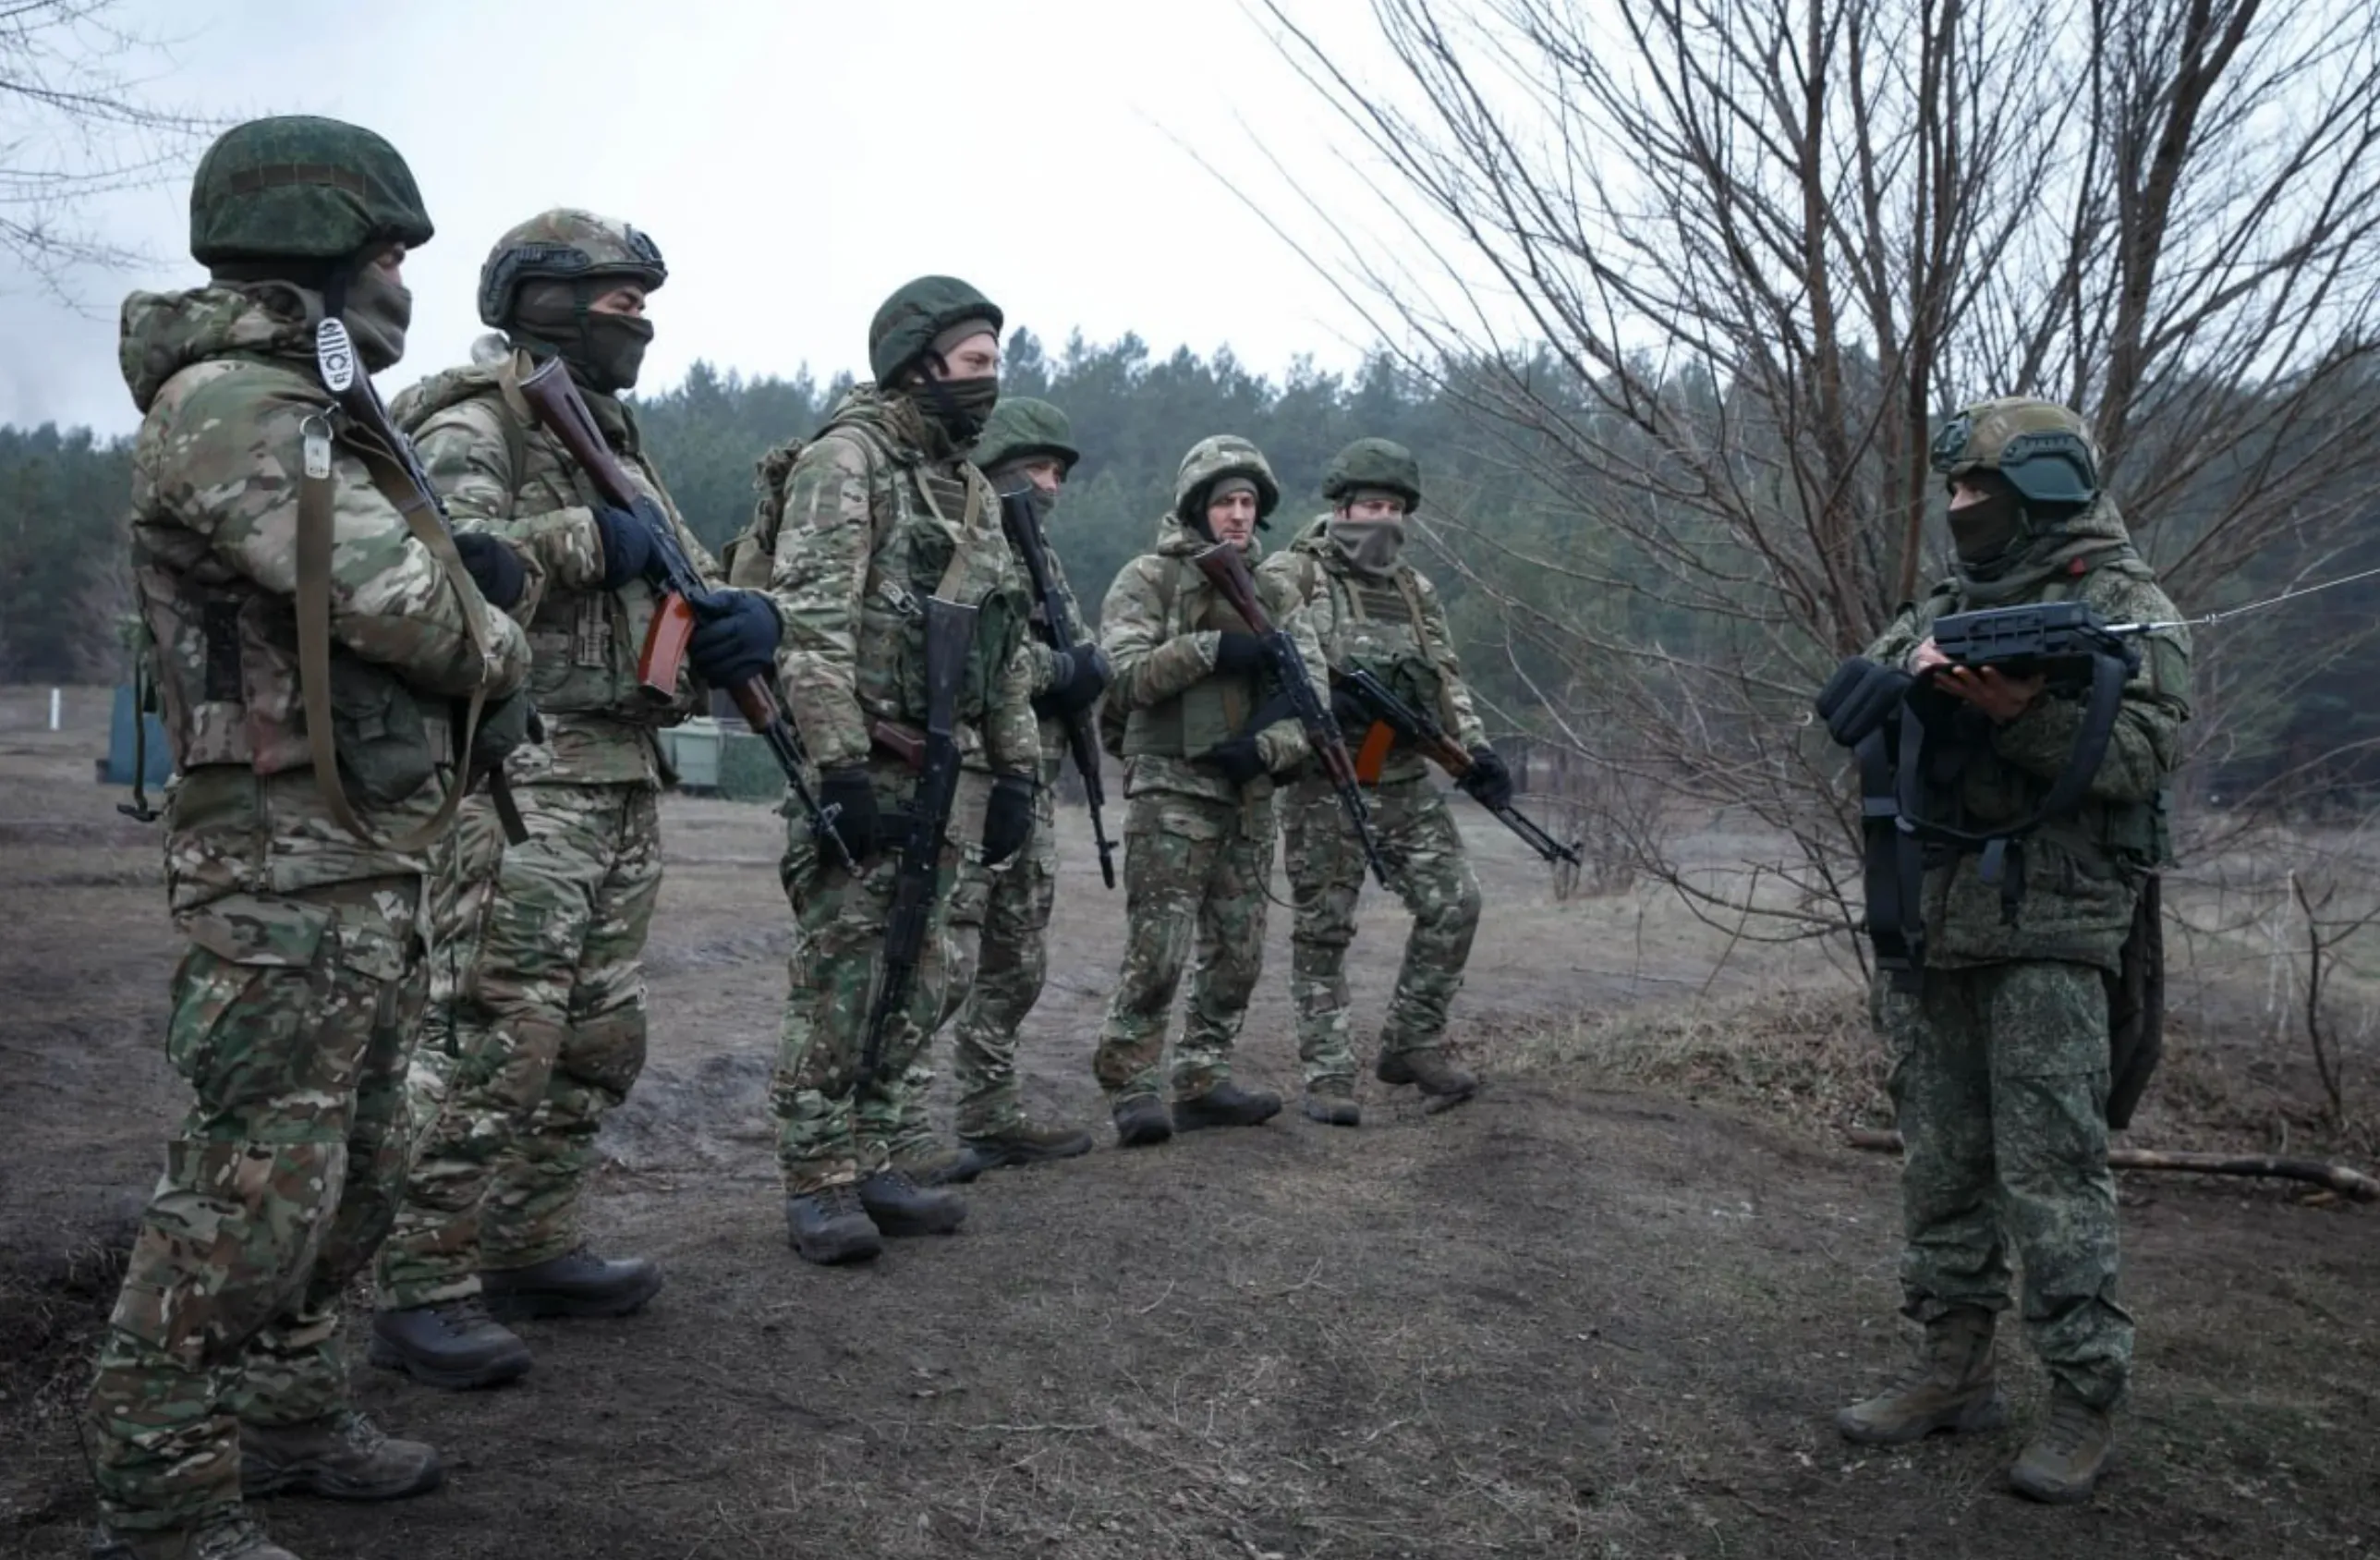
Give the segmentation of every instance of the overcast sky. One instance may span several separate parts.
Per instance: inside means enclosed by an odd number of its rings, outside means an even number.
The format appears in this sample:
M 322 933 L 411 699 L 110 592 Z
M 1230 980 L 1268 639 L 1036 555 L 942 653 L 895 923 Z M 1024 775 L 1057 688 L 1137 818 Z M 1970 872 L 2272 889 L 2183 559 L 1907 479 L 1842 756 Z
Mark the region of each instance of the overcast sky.
M 628 218 L 652 234 L 671 266 L 643 387 L 665 387 L 698 357 L 751 373 L 865 372 L 866 322 L 892 286 L 926 271 L 964 275 L 1053 346 L 1076 326 L 1096 341 L 1135 329 L 1160 352 L 1229 345 L 1253 368 L 1276 373 L 1300 352 L 1341 367 L 1359 354 L 1363 323 L 1192 152 L 1299 231 L 1300 216 L 1261 145 L 1310 187 L 1362 199 L 1333 150 L 1345 137 L 1235 0 L 676 0 L 673 5 L 501 0 L 123 0 L 118 16 L 176 41 L 151 93 L 226 116 L 318 112 L 385 134 L 409 159 L 439 231 L 406 267 L 417 305 L 407 360 L 382 380 L 387 391 L 463 358 L 475 335 L 477 270 L 497 234 L 537 210 L 570 203 Z M 185 176 L 168 187 L 112 199 L 87 213 L 108 238 L 147 249 L 152 269 L 79 278 L 86 314 L 66 308 L 0 258 L 0 422 L 86 424 L 118 433 L 138 423 L 115 367 L 115 305 L 127 289 L 192 286 Z M 1300 22 L 1354 41 L 1366 35 L 1364 0 L 1296 0 Z

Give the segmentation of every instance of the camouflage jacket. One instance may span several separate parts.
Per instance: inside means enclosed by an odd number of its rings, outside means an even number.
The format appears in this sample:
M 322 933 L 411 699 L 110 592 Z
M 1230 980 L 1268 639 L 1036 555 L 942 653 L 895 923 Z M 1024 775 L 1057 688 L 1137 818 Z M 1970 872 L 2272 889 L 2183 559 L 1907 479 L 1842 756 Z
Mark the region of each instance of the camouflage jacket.
M 1467 750 L 1485 744 L 1486 733 L 1474 709 L 1442 604 L 1432 583 L 1402 560 L 1382 579 L 1352 569 L 1330 541 L 1328 514 L 1311 522 L 1288 549 L 1265 561 L 1262 572 L 1286 579 L 1303 606 L 1303 614 L 1331 669 L 1367 669 L 1413 707 L 1435 717 L 1451 737 Z M 1424 778 L 1429 766 L 1408 744 L 1393 747 L 1379 772 L 1382 783 Z M 1364 731 L 1343 733 L 1350 744 L 1361 745 Z
M 1958 967 L 2021 959 L 2056 959 L 2116 967 L 2143 873 L 2162 862 L 2167 851 L 2163 790 L 2180 757 L 2180 727 L 2189 717 L 2189 636 L 2174 628 L 2143 637 L 2142 669 L 2127 685 L 2108 749 L 2075 813 L 2048 823 L 2024 843 L 2022 893 L 2015 926 L 2006 924 L 2000 888 L 1981 881 L 1979 855 L 1964 851 L 1927 871 L 1923 893 L 1930 964 Z M 2044 695 L 2015 719 L 1996 726 L 1978 712 L 1961 713 L 1957 730 L 1964 757 L 1954 780 L 1926 787 L 1923 804 L 1931 819 L 1976 832 L 2034 812 L 2066 766 L 2084 720 L 2080 700 Z M 2130 543 L 2116 505 L 2104 499 L 2045 542 L 2041 580 L 1991 605 L 2079 599 L 2112 621 L 2166 621 L 2180 615 Z M 1939 616 L 1969 608 L 1967 589 L 1955 574 L 1922 601 L 1905 607 L 1866 653 L 1881 663 L 1907 664 Z
M 458 530 L 477 530 L 502 537 L 522 561 L 528 586 L 512 614 L 527 626 L 533 657 L 528 685 L 548 733 L 546 750 L 518 749 L 508 768 L 518 783 L 657 783 L 652 728 L 676 724 L 698 707 L 701 689 L 689 672 L 682 674 L 675 697 L 664 701 L 639 687 L 636 664 L 659 599 L 650 583 L 638 579 L 612 592 L 599 588 L 606 566 L 594 514 L 599 495 L 557 440 L 516 416 L 503 395 L 496 368 L 476 365 L 439 372 L 398 396 L 392 413 L 411 437 Z M 661 506 L 694 569 L 711 584 L 720 571 L 682 518 L 641 447 L 629 409 L 611 396 L 581 393 L 632 481 Z
M 373 850 L 334 823 L 313 781 L 299 675 L 294 593 L 302 424 L 322 416 L 333 429 L 334 531 L 329 597 L 335 713 L 422 750 L 421 783 L 404 797 L 377 797 L 346 787 L 360 823 L 385 839 L 409 831 L 435 811 L 441 788 L 435 766 L 452 762 L 451 701 L 477 690 L 497 697 L 521 685 L 528 650 L 517 625 L 490 610 L 491 654 L 484 660 L 467 632 L 466 581 L 446 573 L 376 484 L 361 451 L 380 447 L 338 411 L 314 369 L 307 314 L 321 305 L 291 287 L 260 291 L 208 287 L 175 294 L 133 293 L 123 306 L 119 362 L 143 421 L 133 453 L 131 556 L 141 616 L 154 644 L 165 726 L 180 776 L 168 805 L 168 889 L 178 910 L 229 894 L 283 894 L 326 884 L 423 871 L 422 858 Z
M 1243 793 L 1201 755 L 1244 729 L 1263 701 L 1259 677 L 1218 675 L 1214 664 L 1223 629 L 1246 628 L 1191 560 L 1209 543 L 1170 514 L 1160 522 L 1157 549 L 1127 562 L 1111 586 L 1101 607 L 1100 641 L 1111 664 L 1113 679 L 1105 696 L 1112 711 L 1123 713 L 1127 796 L 1163 791 L 1228 802 L 1269 796 L 1270 779 L 1260 779 Z M 1307 676 L 1318 689 L 1327 689 L 1326 665 L 1288 582 L 1260 567 L 1261 542 L 1252 540 L 1247 554 L 1262 606 L 1297 642 Z M 1258 746 L 1273 775 L 1293 769 L 1310 752 L 1304 731 L 1293 717 L 1283 715 L 1257 732 Z

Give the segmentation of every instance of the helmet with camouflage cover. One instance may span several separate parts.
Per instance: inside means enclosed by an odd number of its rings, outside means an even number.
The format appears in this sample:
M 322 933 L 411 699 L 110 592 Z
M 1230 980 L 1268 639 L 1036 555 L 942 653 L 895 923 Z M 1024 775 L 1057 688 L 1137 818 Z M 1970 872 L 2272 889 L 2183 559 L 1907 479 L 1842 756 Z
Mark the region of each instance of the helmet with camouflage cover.
M 971 285 L 953 276 L 930 275 L 917 278 L 898 288 L 880 305 L 871 322 L 868 338 L 871 371 L 877 384 L 891 385 L 931 350 L 936 338 L 955 324 L 979 319 L 996 335 L 1005 324 L 1002 311 Z
M 418 248 L 432 238 L 433 228 L 407 164 L 384 138 L 359 127 L 322 116 L 291 116 L 250 120 L 225 131 L 203 154 L 194 177 L 190 200 L 190 253 L 206 266 L 266 260 L 336 262 L 391 243 Z
M 1207 494 L 1218 481 L 1230 477 L 1247 477 L 1257 489 L 1257 523 L 1260 528 L 1281 501 L 1281 488 L 1265 457 L 1252 442 L 1235 435 L 1217 435 L 1200 441 L 1184 456 L 1176 479 L 1174 514 L 1179 520 L 1196 530 L 1205 532 Z
M 482 323 L 497 330 L 509 327 L 522 285 L 539 279 L 571 281 L 611 277 L 638 283 L 649 292 L 662 286 L 668 274 L 660 250 L 649 236 L 627 223 L 580 209 L 558 208 L 542 213 L 510 229 L 496 241 L 481 268 L 478 309 Z
M 999 400 L 969 456 L 974 464 L 987 472 L 1030 459 L 1056 458 L 1063 474 L 1080 460 L 1080 453 L 1071 443 L 1071 424 L 1063 411 L 1047 401 L 1016 396 Z
M 1355 493 L 1366 488 L 1398 493 L 1406 499 L 1408 512 L 1418 507 L 1422 495 L 1418 463 L 1408 447 L 1387 439 L 1367 437 L 1356 440 L 1341 450 L 1327 467 L 1321 493 L 1335 506 L 1342 505 Z
M 1944 424 L 1932 444 L 1932 467 L 1951 481 L 1979 470 L 1998 472 L 2027 506 L 2084 506 L 2095 500 L 2098 491 L 2098 450 L 2080 415 L 2064 407 L 2036 398 L 2010 396 L 1988 400 L 1966 407 Z

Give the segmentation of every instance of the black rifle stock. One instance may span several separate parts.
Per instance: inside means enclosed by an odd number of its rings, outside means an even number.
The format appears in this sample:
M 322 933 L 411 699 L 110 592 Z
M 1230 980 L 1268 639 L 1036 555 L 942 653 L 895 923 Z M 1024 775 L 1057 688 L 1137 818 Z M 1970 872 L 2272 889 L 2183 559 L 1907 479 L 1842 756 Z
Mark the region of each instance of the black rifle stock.
M 694 603 L 710 589 L 690 564 L 666 515 L 635 483 L 608 444 L 559 357 L 548 359 L 517 380 L 517 389 L 540 424 L 558 440 L 611 506 L 636 514 L 653 541 L 651 581 L 660 598 L 638 661 L 639 684 L 664 700 L 674 697 L 695 622 Z M 812 832 L 852 875 L 859 869 L 833 823 L 835 813 L 823 808 L 805 777 L 806 757 L 770 673 L 759 673 L 727 690 L 748 727 L 761 737 L 811 822 Z
M 1011 543 L 1025 563 L 1035 597 L 1042 604 L 1046 633 L 1053 649 L 1063 651 L 1079 641 L 1079 628 L 1067 614 L 1063 592 L 1059 589 L 1029 493 L 1019 491 L 1001 494 L 1002 524 Z M 1113 843 L 1105 835 L 1102 813 L 1104 792 L 1091 711 L 1078 710 L 1063 719 L 1068 750 L 1084 786 L 1102 878 L 1109 890 L 1117 886 Z
M 1584 867 L 1575 847 L 1558 841 L 1509 803 L 1500 806 L 1487 802 L 1471 780 L 1475 766 L 1470 755 L 1433 717 L 1405 702 L 1374 674 L 1362 668 L 1332 669 L 1333 681 L 1353 692 L 1378 721 L 1405 734 L 1421 752 L 1455 779 L 1460 786 L 1548 862 L 1559 860 Z
M 1258 601 L 1253 580 L 1239 547 L 1220 542 L 1196 555 L 1195 565 L 1262 641 L 1268 669 L 1281 697 L 1289 703 L 1334 789 L 1378 884 L 1390 887 L 1387 864 L 1381 855 L 1350 755 L 1335 722 L 1312 684 L 1293 636 L 1272 622 Z
M 907 1005 L 933 911 L 946 835 L 960 781 L 960 756 L 956 737 L 956 712 L 978 609 L 930 596 L 925 603 L 928 718 L 917 785 L 908 810 L 880 971 L 860 1054 L 858 1080 L 863 1088 L 879 1074 L 887 1030 Z

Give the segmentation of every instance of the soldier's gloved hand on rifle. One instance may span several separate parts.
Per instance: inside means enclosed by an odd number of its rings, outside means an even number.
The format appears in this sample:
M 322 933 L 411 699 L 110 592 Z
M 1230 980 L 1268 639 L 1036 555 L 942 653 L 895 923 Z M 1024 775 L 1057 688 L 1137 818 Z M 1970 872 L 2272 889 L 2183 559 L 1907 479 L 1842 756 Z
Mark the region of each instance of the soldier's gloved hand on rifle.
M 655 544 L 647 520 L 636 512 L 608 506 L 596 509 L 593 518 L 601 537 L 603 557 L 603 573 L 599 584 L 603 591 L 616 591 L 646 574 L 652 565 Z
M 1004 774 L 995 779 L 988 803 L 982 840 L 983 859 L 987 866 L 997 866 L 1014 857 L 1025 845 L 1032 830 L 1035 781 L 1029 776 Z
M 1223 630 L 1219 633 L 1219 641 L 1213 664 L 1215 672 L 1234 675 L 1252 674 L 1261 669 L 1264 658 L 1263 642 L 1257 635 L 1241 630 Z
M 714 590 L 688 599 L 698 620 L 688 640 L 688 655 L 698 676 L 714 688 L 733 688 L 772 670 L 783 627 L 772 600 L 762 592 L 740 590 Z
M 1064 651 L 1052 651 L 1052 672 L 1050 686 L 1033 699 L 1034 709 L 1040 715 L 1062 718 L 1090 706 L 1108 687 L 1112 670 L 1101 648 L 1086 640 Z
M 499 538 L 481 532 L 463 532 L 453 538 L 461 562 L 484 599 L 499 610 L 509 610 L 520 601 L 526 587 L 526 571 L 513 549 Z
M 1484 744 L 1470 750 L 1471 766 L 1463 778 L 1463 787 L 1483 805 L 1492 809 L 1510 806 L 1515 794 L 1511 772 L 1491 747 Z
M 1244 736 L 1230 738 L 1217 745 L 1206 755 L 1208 761 L 1216 764 L 1234 786 L 1244 787 L 1269 771 L 1255 736 Z
M 471 774 L 478 775 L 500 770 L 510 752 L 522 746 L 542 742 L 546 737 L 542 722 L 528 694 L 517 691 L 483 705 L 468 758 Z
M 832 826 L 854 859 L 864 865 L 880 852 L 880 817 L 873 787 L 868 770 L 863 764 L 835 766 L 820 772 L 820 806 L 834 819 Z

